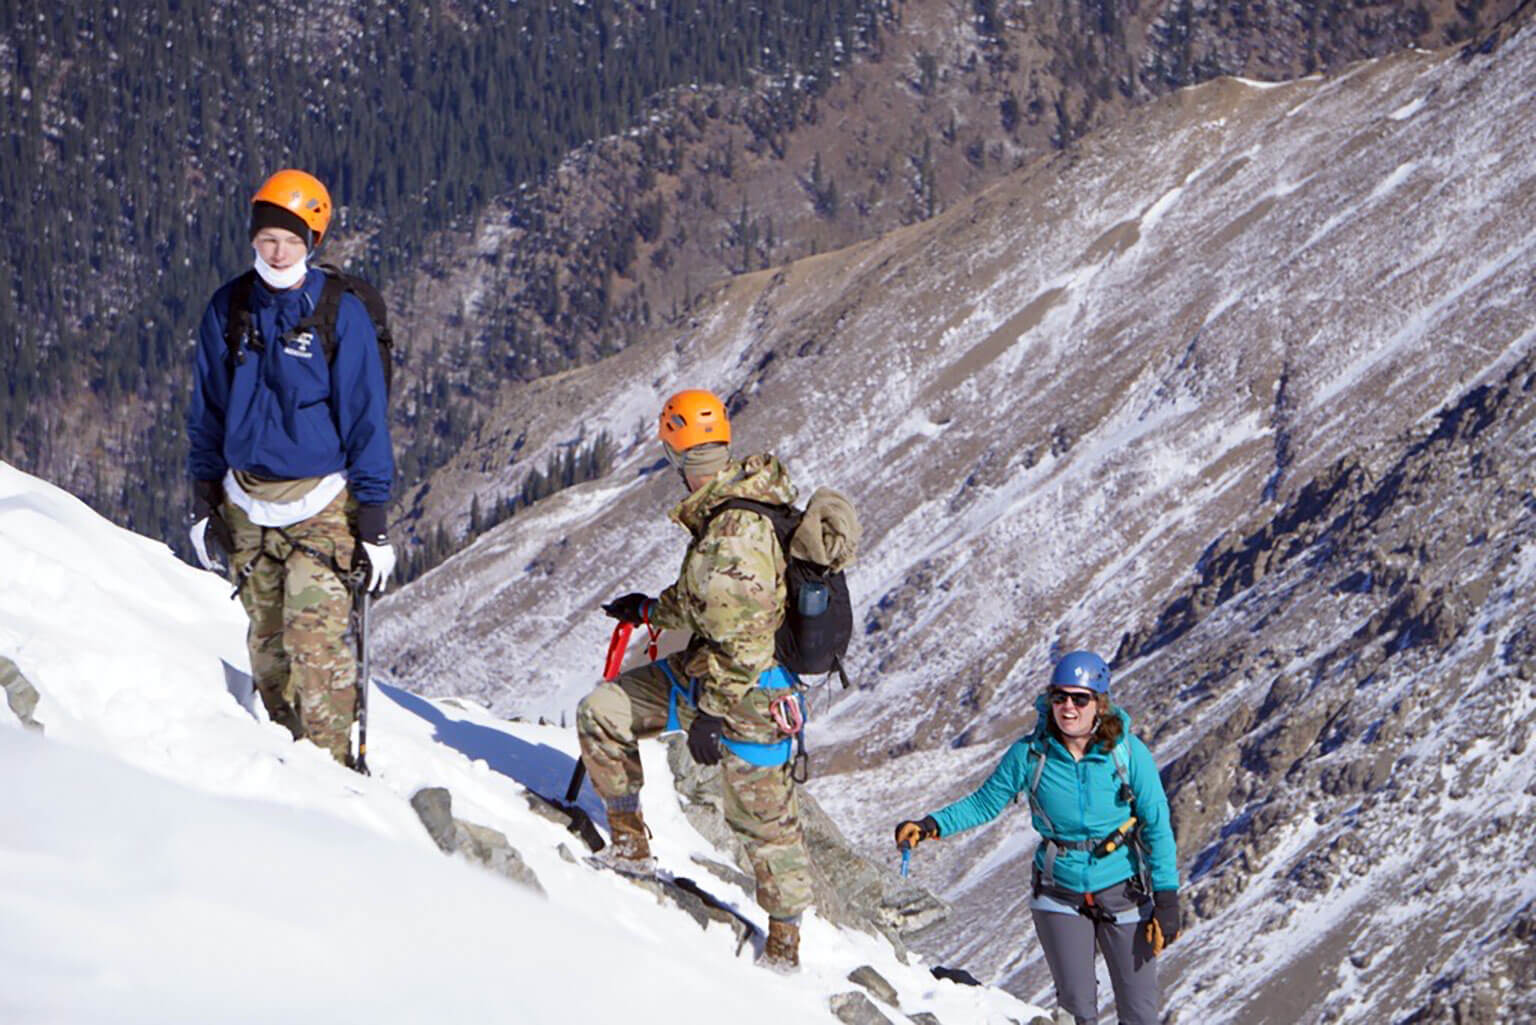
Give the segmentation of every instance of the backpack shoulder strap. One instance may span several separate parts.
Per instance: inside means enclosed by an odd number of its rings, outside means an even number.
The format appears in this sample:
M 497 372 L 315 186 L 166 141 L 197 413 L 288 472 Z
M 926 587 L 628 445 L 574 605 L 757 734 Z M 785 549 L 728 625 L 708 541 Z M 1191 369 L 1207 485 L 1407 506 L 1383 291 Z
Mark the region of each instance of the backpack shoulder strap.
M 333 364 L 339 344 L 336 328 L 341 298 L 348 289 L 343 275 L 332 266 L 322 264 L 319 268 L 326 276 L 320 297 L 313 312 L 301 321 L 300 327 L 314 331 L 319 335 L 327 364 Z
M 235 279 L 230 289 L 224 336 L 226 349 L 225 354 L 226 367 L 231 374 L 242 359 L 241 347 L 251 326 L 250 301 L 256 275 L 255 270 L 248 270 Z
M 334 264 L 322 263 L 315 266 L 327 275 L 327 283 L 312 318 L 314 327 L 319 327 L 327 362 L 333 362 L 339 342 L 336 328 L 342 294 L 350 293 L 362 303 L 374 329 L 378 345 L 387 392 L 392 388 L 394 342 L 383 296 L 373 284 L 364 278 L 348 274 Z
M 711 510 L 703 525 L 706 530 L 710 522 L 724 511 L 731 509 L 737 509 L 756 513 L 768 519 L 773 526 L 775 534 L 787 556 L 790 538 L 799 524 L 803 513 L 788 505 L 761 502 L 755 500 L 737 497 L 727 499 Z
M 1054 833 L 1055 828 L 1039 803 L 1037 796 L 1038 787 L 1046 763 L 1046 754 L 1042 745 L 1033 742 L 1028 746 L 1029 753 L 1027 757 L 1031 760 L 1027 788 L 1027 798 L 1032 810 L 1041 818 Z
M 1131 785 L 1128 766 L 1129 762 L 1129 747 L 1128 734 L 1123 736 L 1112 748 L 1110 753 L 1116 774 L 1124 786 L 1129 789 Z
M 1110 751 L 1116 773 L 1121 783 L 1121 794 L 1130 806 L 1132 815 L 1136 818 L 1136 827 L 1130 834 L 1131 849 L 1135 853 L 1137 870 L 1136 878 L 1144 892 L 1152 894 L 1151 870 L 1146 848 L 1143 842 L 1140 816 L 1136 812 L 1135 793 L 1129 777 L 1129 739 L 1131 735 L 1128 730 Z

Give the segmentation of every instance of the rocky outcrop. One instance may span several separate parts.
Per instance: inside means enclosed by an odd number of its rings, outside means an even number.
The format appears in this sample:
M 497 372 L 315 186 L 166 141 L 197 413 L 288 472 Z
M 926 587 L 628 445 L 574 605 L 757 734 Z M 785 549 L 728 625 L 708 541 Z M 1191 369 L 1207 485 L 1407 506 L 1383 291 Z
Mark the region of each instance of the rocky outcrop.
M 444 853 L 461 855 L 467 859 L 541 894 L 545 891 L 536 876 L 502 832 L 452 817 L 452 796 L 445 787 L 430 787 L 419 790 L 412 796 L 411 803 L 432 839 Z
M 41 733 L 44 727 L 32 716 L 41 698 L 36 689 L 11 659 L 0 655 L 0 687 L 5 693 L 8 706 L 22 724 L 28 729 Z
M 899 1006 L 899 997 L 893 986 L 871 966 L 866 965 L 858 967 L 847 976 L 848 980 L 860 986 L 873 996 L 892 1006 Z
M 949 906 L 922 887 L 877 866 L 856 853 L 843 835 L 803 787 L 800 792 L 802 829 L 813 861 L 815 902 L 818 913 L 835 924 L 885 936 L 905 956 L 901 935 L 946 917 Z M 723 819 L 718 769 L 695 764 L 681 738 L 674 738 L 669 745 L 669 763 L 690 824 L 720 850 L 733 852 L 742 875 L 732 879 L 751 890 L 750 867 L 744 851 Z
M 1195 707 L 1226 695 L 1230 709 L 1186 744 L 1163 772 L 1176 833 L 1187 861 L 1189 907 L 1196 919 L 1219 918 L 1266 878 L 1293 910 L 1334 899 L 1369 879 L 1375 888 L 1416 883 L 1411 898 L 1431 902 L 1445 888 L 1501 894 L 1502 872 L 1484 879 L 1479 868 L 1502 857 L 1490 846 L 1532 827 L 1508 801 L 1476 802 L 1489 780 L 1527 750 L 1534 717 L 1521 711 L 1533 677 L 1532 623 L 1515 581 L 1535 529 L 1536 357 L 1526 356 L 1494 381 L 1470 389 L 1396 450 L 1354 455 L 1325 471 L 1258 530 L 1213 544 L 1188 590 L 1172 599 L 1151 625 L 1126 635 L 1116 659 L 1133 667 L 1144 660 L 1191 685 L 1144 716 L 1174 733 Z M 1437 912 L 1434 932 L 1415 940 L 1414 955 L 1374 941 L 1368 921 L 1352 920 L 1356 969 L 1377 980 L 1413 979 L 1438 944 L 1462 931 L 1482 934 L 1430 987 L 1434 995 L 1403 1021 L 1493 1022 L 1523 1019 L 1510 1002 L 1530 989 L 1510 981 L 1535 973 L 1530 904 L 1509 908 L 1496 900 Z M 1286 1007 L 1279 990 L 1257 994 L 1254 1006 Z M 1413 871 L 1398 884 L 1393 864 L 1413 851 Z M 1290 911 L 1264 922 L 1259 933 L 1289 928 Z M 1297 850 L 1282 846 L 1299 832 L 1312 838 Z M 1263 644 L 1228 640 L 1262 631 Z
M 523 378 L 593 361 L 661 332 L 671 336 L 713 282 L 858 243 L 958 204 L 993 182 L 1176 89 L 1229 74 L 1276 81 L 1329 70 L 1412 46 L 1436 47 L 1470 40 L 1506 20 L 1521 0 L 1357 4 L 1264 0 L 1232 5 L 1112 0 L 1087 5 L 1070 0 L 957 8 L 946 0 L 906 0 L 895 23 L 882 30 L 877 60 L 850 62 L 831 84 L 763 79 L 755 90 L 690 87 L 656 98 L 644 125 L 576 149 L 547 179 L 501 199 L 473 238 L 443 241 L 472 251 L 473 257 L 435 260 L 447 278 L 404 290 L 413 297 L 399 315 L 414 336 L 467 338 L 453 385 L 488 399 L 495 380 L 471 373 L 482 350 Z M 519 443 L 530 443 L 536 457 L 571 438 L 528 438 L 515 411 L 475 434 L 447 474 L 486 482 L 485 468 L 505 465 Z M 468 516 L 473 489 L 421 487 L 402 502 L 421 533 L 444 521 L 455 535 Z M 1072 441 L 1064 427 L 1050 445 L 1059 455 Z M 476 295 L 477 315 L 466 322 L 464 295 Z
M 831 996 L 829 1000 L 829 1007 L 836 1018 L 847 1025 L 891 1025 L 890 1019 L 884 1015 L 869 997 L 857 990 Z

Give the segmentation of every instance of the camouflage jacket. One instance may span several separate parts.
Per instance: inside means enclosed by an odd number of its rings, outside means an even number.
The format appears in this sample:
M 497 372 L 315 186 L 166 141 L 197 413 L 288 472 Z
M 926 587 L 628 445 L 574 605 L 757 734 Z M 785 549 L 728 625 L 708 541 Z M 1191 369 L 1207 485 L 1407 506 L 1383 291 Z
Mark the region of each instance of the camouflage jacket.
M 729 498 L 745 498 L 767 503 L 792 504 L 797 494 L 783 465 L 767 454 L 729 463 L 717 477 L 674 508 L 669 516 L 693 535 L 677 581 L 661 593 L 650 619 L 659 628 L 691 631 L 696 641 L 686 667 L 688 675 L 700 681 L 700 709 L 726 719 L 730 733 L 751 741 L 774 739 L 767 714 L 766 692 L 754 686 L 758 674 L 774 665 L 774 637 L 786 611 L 785 563 L 771 523 L 766 517 L 744 510 L 726 510 L 710 520 L 709 513 Z

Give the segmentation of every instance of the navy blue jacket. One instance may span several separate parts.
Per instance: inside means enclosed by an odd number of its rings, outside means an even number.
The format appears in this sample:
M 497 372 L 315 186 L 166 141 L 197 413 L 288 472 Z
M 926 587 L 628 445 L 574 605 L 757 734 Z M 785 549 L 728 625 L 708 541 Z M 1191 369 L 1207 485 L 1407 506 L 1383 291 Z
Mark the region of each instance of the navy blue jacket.
M 386 409 L 386 388 L 373 325 L 360 299 L 348 293 L 341 297 L 337 321 L 337 352 L 333 363 L 328 364 L 318 336 L 307 345 L 282 342 L 283 336 L 315 309 L 327 275 L 312 268 L 300 288 L 275 293 L 258 280 L 251 289 L 252 316 L 264 344 L 261 353 L 242 347 L 243 359 L 229 372 L 224 335 L 233 281 L 225 283 L 212 297 L 200 324 L 195 363 L 195 380 L 188 420 L 190 476 L 196 480 L 217 480 L 230 468 L 277 479 L 298 479 L 345 471 L 352 495 L 363 505 L 385 505 L 391 497 L 394 463 Z

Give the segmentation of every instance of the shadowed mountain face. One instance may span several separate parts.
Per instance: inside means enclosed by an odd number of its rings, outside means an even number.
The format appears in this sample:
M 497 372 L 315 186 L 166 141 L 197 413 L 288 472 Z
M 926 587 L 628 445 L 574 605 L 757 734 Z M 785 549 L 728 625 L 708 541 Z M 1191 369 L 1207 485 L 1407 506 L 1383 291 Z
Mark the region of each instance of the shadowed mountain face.
M 669 584 L 687 538 L 663 516 L 682 491 L 650 441 L 658 400 L 677 387 L 707 385 L 729 394 L 739 449 L 776 451 L 804 490 L 827 483 L 850 492 L 866 521 L 865 551 L 853 574 L 860 628 L 850 659 L 858 689 L 815 695 L 814 793 L 855 842 L 884 858 L 891 824 L 967 793 L 1032 721 L 1031 701 L 1056 654 L 1079 646 L 1116 654 L 1116 694 L 1166 770 L 1193 928 L 1168 954 L 1166 985 L 1179 1021 L 1504 1021 L 1528 1016 L 1530 961 L 1533 800 L 1526 747 L 1533 723 L 1532 400 L 1536 297 L 1536 135 L 1527 130 L 1536 82 L 1536 34 L 1528 28 L 1485 52 L 1402 54 L 1280 87 L 1225 79 L 1182 92 L 1013 176 L 933 221 L 721 286 L 705 296 L 684 330 L 587 368 L 518 388 L 445 487 L 510 487 L 525 440 L 607 431 L 619 442 L 614 472 L 523 512 L 382 606 L 380 662 L 414 687 L 478 696 L 505 712 L 567 716 L 584 689 L 549 682 L 598 669 L 609 626 L 596 606 L 619 592 Z M 923 848 L 914 870 L 957 904 L 957 914 L 915 943 L 1031 995 L 1047 984 L 1022 906 L 1031 833 L 1015 810 L 994 826 Z

